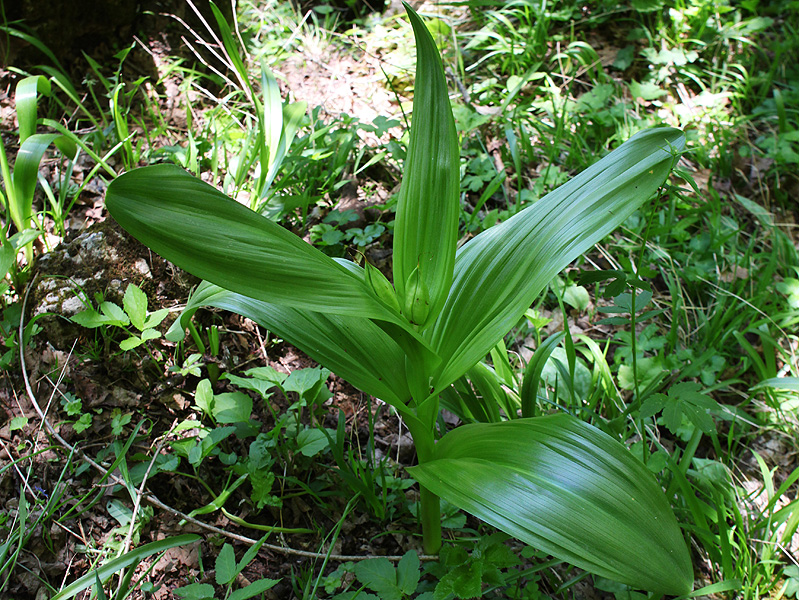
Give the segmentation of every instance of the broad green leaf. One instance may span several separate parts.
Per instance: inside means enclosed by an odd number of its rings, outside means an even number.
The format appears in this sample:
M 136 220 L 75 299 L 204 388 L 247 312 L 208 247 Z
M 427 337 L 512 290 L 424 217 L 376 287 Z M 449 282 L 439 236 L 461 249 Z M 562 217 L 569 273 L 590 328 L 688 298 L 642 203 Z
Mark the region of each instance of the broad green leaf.
M 371 590 L 379 594 L 380 600 L 401 600 L 403 595 L 397 583 L 397 573 L 395 567 L 385 557 L 378 557 L 356 563 L 355 568 L 355 574 L 359 581 Z
M 479 562 L 468 562 L 468 563 L 460 565 L 449 571 L 442 577 L 435 589 L 433 600 L 447 600 L 452 597 L 461 598 L 477 598 L 481 596 L 482 592 L 482 564 Z
M 141 333 L 141 340 L 146 341 L 160 338 L 161 336 L 160 332 L 154 329 L 146 328 Z
M 242 392 L 228 392 L 214 395 L 213 410 L 213 416 L 218 423 L 236 423 L 249 421 L 253 408 L 253 401 L 250 396 Z
M 130 319 L 131 324 L 137 329 L 141 331 L 146 327 L 144 326 L 147 313 L 147 306 L 148 302 L 146 294 L 137 286 L 131 283 L 128 286 L 123 297 L 123 306 L 125 311 Z
M 24 416 L 20 416 L 18 417 L 13 417 L 10 422 L 9 427 L 10 431 L 22 430 L 28 423 L 28 418 Z
M 214 396 L 210 380 L 206 379 L 202 379 L 196 386 L 195 397 L 195 405 L 205 414 L 209 416 L 213 415 Z
M 143 344 L 144 340 L 137 336 L 132 336 L 120 342 L 120 349 L 126 352 L 135 348 Z
M 328 438 L 323 431 L 316 429 L 304 429 L 298 433 L 296 440 L 299 452 L 305 456 L 312 457 L 327 449 L 330 443 Z
M 154 251 L 189 272 L 232 291 L 267 302 L 286 304 L 293 308 L 404 322 L 373 295 L 363 279 L 287 230 L 229 198 L 214 188 L 173 165 L 157 165 L 128 172 L 110 184 L 106 197 L 107 208 L 120 225 Z
M 693 580 L 691 560 L 680 531 L 666 498 L 650 472 L 619 443 L 593 427 L 564 414 L 550 416 L 460 427 L 445 435 L 435 448 L 433 459 L 409 470 L 416 479 L 435 494 L 530 545 L 591 572 L 645 590 L 674 595 L 690 593 Z
M 147 317 L 144 323 L 144 328 L 146 329 L 153 328 L 160 324 L 166 317 L 169 313 L 169 308 L 164 308 L 156 311 L 147 315 Z
M 183 338 L 183 329 L 195 311 L 202 306 L 211 306 L 235 312 L 251 319 L 283 338 L 288 340 L 316 361 L 330 369 L 359 389 L 396 406 L 403 404 L 410 397 L 405 372 L 405 357 L 400 347 L 379 327 L 367 319 L 318 313 L 267 303 L 225 290 L 203 281 L 191 298 L 184 312 L 168 334 L 168 339 L 175 341 Z
M 670 151 L 670 146 L 680 150 L 684 147 L 684 137 L 677 129 L 663 128 L 643 131 L 567 183 L 508 220 L 479 234 L 460 249 L 456 258 L 452 289 L 435 325 L 426 336 L 443 361 L 436 378 L 436 390 L 441 389 L 456 379 L 485 355 L 514 325 L 539 294 L 557 273 L 615 229 L 663 183 L 676 159 Z
M 120 326 L 127 326 L 130 322 L 129 318 L 125 313 L 122 308 L 113 302 L 105 301 L 100 304 L 100 312 L 109 319 L 109 324 L 112 324 Z
M 296 392 L 300 397 L 307 396 L 307 400 L 312 401 L 317 394 L 321 385 L 326 381 L 329 375 L 329 371 L 324 371 L 319 368 L 306 368 L 293 370 L 283 382 L 283 388 L 284 392 Z
M 397 566 L 397 584 L 402 594 L 410 596 L 415 592 L 420 580 L 420 561 L 418 555 L 415 551 L 408 551 L 402 557 Z
M 190 450 L 188 456 L 189 462 L 195 467 L 201 463 L 203 459 L 211 454 L 218 444 L 235 432 L 236 427 L 232 426 L 226 427 L 219 427 L 209 431 L 207 435 L 200 440 L 199 443 Z
M 113 574 L 120 570 L 137 564 L 147 557 L 167 550 L 173 547 L 189 544 L 201 539 L 199 535 L 191 534 L 171 537 L 150 543 L 130 551 L 119 557 L 111 560 L 98 567 L 62 589 L 54 596 L 51 600 L 66 600 L 75 596 L 82 591 L 95 584 L 97 577 L 104 581 Z
M 237 568 L 234 549 L 230 544 L 225 543 L 218 555 L 215 562 L 215 577 L 217 585 L 226 585 L 232 583 L 239 571 Z
M 228 600 L 246 600 L 262 594 L 266 591 L 275 586 L 280 580 L 278 579 L 260 579 L 243 588 L 233 591 L 228 598 Z
M 221 376 L 222 379 L 227 379 L 234 385 L 240 388 L 252 390 L 260 394 L 264 399 L 268 399 L 271 395 L 268 390 L 275 387 L 275 383 L 266 381 L 262 379 L 250 377 L 241 377 L 228 373 L 226 373 Z
M 185 600 L 199 600 L 214 599 L 214 590 L 213 585 L 195 582 L 191 584 L 177 588 L 173 592 L 176 597 Z
M 108 322 L 109 318 L 103 315 L 102 315 L 92 308 L 88 308 L 76 314 L 69 319 L 83 327 L 90 328 L 96 328 Z
M 458 230 L 459 206 L 459 147 L 441 60 L 434 42 L 427 28 L 415 12 L 408 10 L 417 45 L 417 66 L 409 147 L 398 201 L 394 231 L 394 280 L 402 306 L 406 293 L 406 282 L 417 267 L 429 299 L 428 321 L 435 317 L 443 304 L 451 284 Z

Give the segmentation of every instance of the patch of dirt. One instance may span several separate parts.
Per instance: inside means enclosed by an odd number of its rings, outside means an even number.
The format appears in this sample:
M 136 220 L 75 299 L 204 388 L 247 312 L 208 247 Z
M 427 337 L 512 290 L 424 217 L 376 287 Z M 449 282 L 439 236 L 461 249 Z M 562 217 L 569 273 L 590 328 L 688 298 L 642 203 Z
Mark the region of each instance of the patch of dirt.
M 380 62 L 377 57 L 367 54 L 361 48 L 353 47 L 348 52 L 328 44 L 323 40 L 307 40 L 303 52 L 291 55 L 279 69 L 286 79 L 287 88 L 296 100 L 305 100 L 311 107 L 320 105 L 323 117 L 336 118 L 342 113 L 356 117 L 362 122 L 370 123 L 378 116 L 389 118 L 402 116 L 394 95 L 386 88 L 384 75 L 380 68 Z

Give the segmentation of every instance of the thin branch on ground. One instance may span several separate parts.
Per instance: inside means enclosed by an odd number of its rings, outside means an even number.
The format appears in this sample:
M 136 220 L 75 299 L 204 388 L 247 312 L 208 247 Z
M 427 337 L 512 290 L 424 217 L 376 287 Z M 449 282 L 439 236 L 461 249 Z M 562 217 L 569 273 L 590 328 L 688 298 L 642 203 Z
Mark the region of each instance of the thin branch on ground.
M 56 430 L 46 417 L 33 391 L 27 371 L 23 341 L 24 329 L 24 317 L 29 294 L 38 277 L 34 276 L 27 288 L 23 299 L 19 329 L 20 349 L 20 366 L 26 392 L 45 430 L 64 448 L 77 456 L 116 484 L 126 487 L 125 482 L 118 476 L 111 473 L 76 446 L 71 445 Z M 147 479 L 146 474 L 140 490 L 140 497 L 147 500 L 150 504 L 199 527 L 208 531 L 251 546 L 257 544 L 257 540 L 222 529 L 201 521 L 167 505 L 150 492 L 143 489 Z M 403 556 L 343 555 L 304 551 L 285 546 L 263 543 L 263 548 L 279 553 L 315 559 L 327 559 L 339 562 L 368 560 L 374 558 L 385 558 L 393 562 L 401 560 Z M 438 560 L 438 556 L 420 555 L 419 559 L 423 561 Z

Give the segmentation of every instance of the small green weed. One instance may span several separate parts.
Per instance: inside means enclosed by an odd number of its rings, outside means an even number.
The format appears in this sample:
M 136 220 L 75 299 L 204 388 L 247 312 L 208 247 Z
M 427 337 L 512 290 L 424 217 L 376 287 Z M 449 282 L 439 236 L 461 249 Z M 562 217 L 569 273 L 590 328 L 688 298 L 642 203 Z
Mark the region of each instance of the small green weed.
M 90 307 L 78 313 L 70 319 L 74 322 L 89 329 L 102 328 L 119 328 L 129 336 L 118 343 L 120 350 L 125 351 L 133 350 L 151 340 L 160 339 L 161 333 L 156 329 L 169 313 L 169 309 L 160 309 L 154 312 L 149 312 L 147 296 L 139 287 L 131 283 L 126 289 L 123 299 L 122 307 L 112 302 L 103 300 L 101 296 L 97 296 L 98 309 Z

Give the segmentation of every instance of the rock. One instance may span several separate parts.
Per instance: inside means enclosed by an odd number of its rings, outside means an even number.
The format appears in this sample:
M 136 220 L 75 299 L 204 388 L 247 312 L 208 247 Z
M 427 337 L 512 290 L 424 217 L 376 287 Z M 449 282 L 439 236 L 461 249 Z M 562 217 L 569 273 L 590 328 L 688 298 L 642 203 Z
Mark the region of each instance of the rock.
M 66 241 L 52 251 L 41 256 L 35 265 L 36 285 L 28 304 L 28 319 L 41 315 L 36 322 L 43 328 L 45 337 L 55 349 L 69 350 L 74 340 L 87 334 L 87 330 L 67 320 L 89 306 L 97 307 L 99 298 L 121 305 L 123 295 L 129 284 L 134 283 L 148 295 L 150 311 L 158 308 L 164 303 L 184 299 L 195 279 L 178 270 L 127 234 L 111 219 L 94 225 L 70 240 Z

